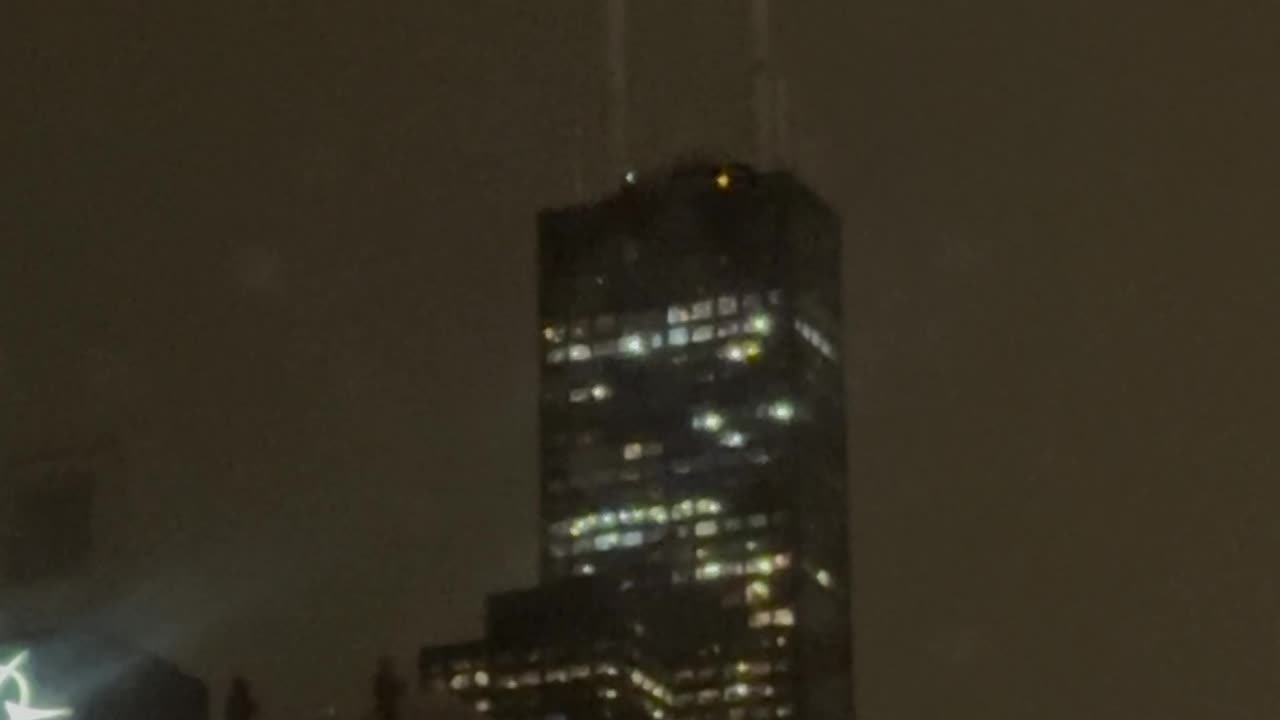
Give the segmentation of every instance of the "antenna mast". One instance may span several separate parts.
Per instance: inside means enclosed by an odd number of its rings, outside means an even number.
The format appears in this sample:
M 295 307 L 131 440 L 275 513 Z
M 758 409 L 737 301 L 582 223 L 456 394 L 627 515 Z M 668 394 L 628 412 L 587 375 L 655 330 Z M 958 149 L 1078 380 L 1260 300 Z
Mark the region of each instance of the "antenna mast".
M 608 107 L 609 161 L 608 173 L 610 182 L 629 169 L 630 156 L 627 121 L 628 99 L 627 57 L 626 52 L 627 18 L 626 0 L 606 0 L 607 46 L 609 101 Z
M 753 111 L 755 125 L 757 162 L 761 168 L 768 168 L 774 161 L 774 141 L 776 137 L 773 125 L 776 118 L 773 104 L 775 92 L 773 73 L 770 64 L 770 0 L 751 0 L 753 43 Z

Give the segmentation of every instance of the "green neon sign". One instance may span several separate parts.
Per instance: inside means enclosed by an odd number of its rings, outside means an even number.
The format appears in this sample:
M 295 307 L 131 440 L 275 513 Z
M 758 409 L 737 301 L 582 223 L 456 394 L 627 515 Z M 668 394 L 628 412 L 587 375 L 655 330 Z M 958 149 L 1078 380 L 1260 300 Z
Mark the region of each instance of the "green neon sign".
M 3 698 L 3 706 L 8 720 L 45 720 L 70 717 L 73 712 L 68 708 L 41 709 L 30 706 L 32 692 L 30 683 L 21 670 L 29 655 L 28 651 L 23 651 L 0 667 L 0 698 Z

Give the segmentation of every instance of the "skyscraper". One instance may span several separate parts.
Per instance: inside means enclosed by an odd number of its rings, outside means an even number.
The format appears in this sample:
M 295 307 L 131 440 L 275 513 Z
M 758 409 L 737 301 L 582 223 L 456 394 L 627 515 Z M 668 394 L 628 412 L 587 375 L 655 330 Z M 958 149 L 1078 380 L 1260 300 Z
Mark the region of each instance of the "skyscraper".
M 845 718 L 851 716 L 851 661 L 844 401 L 840 352 L 840 237 L 838 220 L 816 195 L 789 174 L 720 163 L 690 162 L 649 179 L 630 176 L 619 192 L 595 204 L 543 212 L 539 219 L 541 350 L 541 587 L 490 598 L 486 641 L 424 649 L 419 660 L 423 682 L 460 692 L 482 711 L 509 720 L 566 720 L 589 717 L 685 719 Z

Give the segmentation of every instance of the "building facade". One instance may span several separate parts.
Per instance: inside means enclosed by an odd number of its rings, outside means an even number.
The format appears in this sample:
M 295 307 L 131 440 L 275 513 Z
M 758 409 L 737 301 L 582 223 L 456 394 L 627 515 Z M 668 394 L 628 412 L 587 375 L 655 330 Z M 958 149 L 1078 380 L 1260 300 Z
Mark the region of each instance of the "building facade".
M 648 180 L 631 177 L 618 193 L 591 205 L 548 211 L 539 218 L 540 405 L 541 587 L 490 598 L 487 638 L 472 644 L 422 650 L 422 681 L 466 696 L 481 711 L 509 720 L 566 720 L 591 717 L 708 720 L 852 717 L 852 673 L 843 374 L 841 362 L 840 231 L 837 218 L 816 195 L 789 174 L 720 163 L 690 163 Z

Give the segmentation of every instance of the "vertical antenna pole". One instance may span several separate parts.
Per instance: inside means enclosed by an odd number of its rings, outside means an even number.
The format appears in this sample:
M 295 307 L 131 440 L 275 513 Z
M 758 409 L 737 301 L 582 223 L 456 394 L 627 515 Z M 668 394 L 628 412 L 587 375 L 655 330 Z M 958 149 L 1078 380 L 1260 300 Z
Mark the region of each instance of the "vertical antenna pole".
M 607 22 L 607 47 L 609 99 L 608 110 L 609 173 L 611 181 L 628 169 L 629 157 L 627 118 L 628 100 L 627 64 L 626 47 L 627 13 L 626 0 L 606 0 Z
M 772 102 L 774 91 L 771 80 L 770 55 L 770 0 L 751 0 L 753 43 L 753 112 L 755 124 L 757 161 L 762 168 L 767 168 L 773 161 L 773 147 L 774 131 L 772 124 L 774 117 Z
M 790 144 L 791 140 L 791 123 L 789 99 L 789 90 L 786 78 L 783 74 L 779 73 L 776 79 L 776 95 L 775 102 L 776 116 L 774 121 L 776 130 L 776 153 L 779 163 L 785 167 L 793 163 Z

